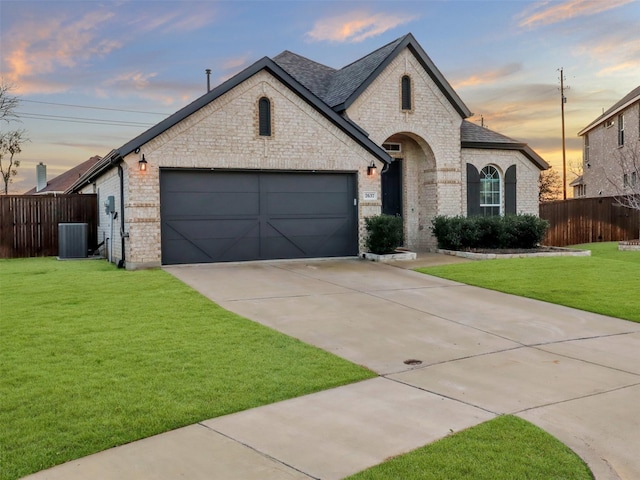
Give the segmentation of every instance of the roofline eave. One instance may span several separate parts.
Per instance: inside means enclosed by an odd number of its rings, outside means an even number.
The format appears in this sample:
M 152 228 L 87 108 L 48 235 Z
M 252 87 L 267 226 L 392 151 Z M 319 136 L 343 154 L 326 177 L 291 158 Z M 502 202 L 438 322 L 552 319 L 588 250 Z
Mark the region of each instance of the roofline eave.
M 526 143 L 510 143 L 488 142 L 483 142 L 463 141 L 460 148 L 477 149 L 513 150 L 519 151 L 524 155 L 541 170 L 546 170 L 550 168 L 550 165 L 532 149 Z
M 100 175 L 111 168 L 125 157 L 174 126 L 186 118 L 261 71 L 266 70 L 302 98 L 306 102 L 343 130 L 348 135 L 359 144 L 382 162 L 391 163 L 392 159 L 389 154 L 371 140 L 362 129 L 340 115 L 302 85 L 272 60 L 268 57 L 264 57 L 233 77 L 229 79 L 128 142 L 119 148 L 110 152 L 102 161 L 98 162 L 99 167 L 92 169 L 80 178 L 70 189 L 75 190 L 91 182 Z
M 578 132 L 577 136 L 582 136 L 589 131 L 595 128 L 610 118 L 618 114 L 623 110 L 627 109 L 627 108 L 640 100 L 640 95 L 632 98 L 628 101 L 605 115 L 606 114 L 601 115 L 592 122 L 589 125 Z

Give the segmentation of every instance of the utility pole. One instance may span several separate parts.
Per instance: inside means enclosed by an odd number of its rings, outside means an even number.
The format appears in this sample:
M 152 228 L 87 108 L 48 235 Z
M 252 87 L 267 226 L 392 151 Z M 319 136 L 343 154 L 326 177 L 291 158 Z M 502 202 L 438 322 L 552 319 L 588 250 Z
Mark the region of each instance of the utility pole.
M 560 71 L 560 81 L 561 103 L 562 132 L 562 149 L 563 171 L 563 199 L 566 200 L 567 199 L 566 176 L 566 159 L 565 136 L 565 125 L 564 106 L 567 100 L 564 94 L 565 87 L 564 82 L 563 68 L 561 66 Z

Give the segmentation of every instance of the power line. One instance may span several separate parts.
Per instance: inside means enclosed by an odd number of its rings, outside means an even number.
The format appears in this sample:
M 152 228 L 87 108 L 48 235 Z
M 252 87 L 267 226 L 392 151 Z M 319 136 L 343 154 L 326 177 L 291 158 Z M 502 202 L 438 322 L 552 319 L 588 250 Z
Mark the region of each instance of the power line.
M 134 113 L 147 114 L 167 116 L 171 114 L 167 113 L 151 112 L 143 111 L 130 110 L 124 109 L 119 109 L 104 107 L 90 106 L 73 104 L 69 104 L 52 102 L 38 101 L 32 100 L 20 99 L 20 102 L 23 102 L 40 104 L 69 107 L 102 110 L 121 112 Z
M 71 117 L 35 114 L 21 113 L 19 115 L 21 118 L 52 121 L 63 122 L 88 124 L 133 127 L 152 127 L 154 124 L 138 122 L 118 121 L 114 121 L 95 119 L 76 117 Z
M 20 117 L 27 115 L 31 118 L 38 117 L 46 117 L 44 119 L 48 118 L 57 119 L 69 119 L 86 121 L 109 122 L 119 122 L 119 120 L 108 120 L 96 118 L 77 117 L 69 116 L 64 116 L 44 114 L 39 113 L 19 112 L 15 113 Z M 123 123 L 133 124 L 143 126 L 152 126 L 153 124 L 146 122 L 138 122 L 125 120 Z

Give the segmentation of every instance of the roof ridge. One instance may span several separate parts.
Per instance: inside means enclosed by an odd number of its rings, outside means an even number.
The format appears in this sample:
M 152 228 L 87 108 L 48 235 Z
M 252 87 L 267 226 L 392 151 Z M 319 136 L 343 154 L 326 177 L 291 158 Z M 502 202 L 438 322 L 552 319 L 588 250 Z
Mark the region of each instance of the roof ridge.
M 278 63 L 276 59 L 284 54 L 288 54 L 293 55 L 301 59 L 306 60 L 306 61 L 330 70 L 336 71 L 338 70 L 334 68 L 316 61 L 302 55 L 296 53 L 287 49 L 286 49 L 271 59 L 277 63 Z
M 412 34 L 408 33 L 384 45 L 356 60 L 347 65 L 344 66 L 337 70 L 338 72 L 343 70 L 365 59 L 390 46 L 395 43 L 399 44 L 407 37 Z

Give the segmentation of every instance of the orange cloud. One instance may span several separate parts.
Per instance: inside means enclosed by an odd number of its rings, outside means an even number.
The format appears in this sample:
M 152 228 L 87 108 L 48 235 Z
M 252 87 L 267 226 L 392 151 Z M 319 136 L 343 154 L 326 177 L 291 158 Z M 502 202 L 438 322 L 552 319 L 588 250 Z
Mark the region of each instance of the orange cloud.
M 95 56 L 103 56 L 122 46 L 118 41 L 108 38 L 99 38 L 98 33 L 102 25 L 110 20 L 115 15 L 105 11 L 95 11 L 87 14 L 75 21 L 67 22 L 60 18 L 48 18 L 19 25 L 4 33 L 2 40 L 5 57 L 3 75 L 8 82 L 15 85 L 17 93 L 24 94 L 33 91 L 42 92 L 42 90 L 29 90 L 28 85 L 34 86 L 33 77 L 53 72 L 57 66 L 70 68 Z M 49 87 L 44 91 L 52 91 Z
M 562 22 L 573 18 L 594 15 L 632 2 L 635 0 L 610 0 L 604 1 L 582 0 L 567 0 L 560 3 L 541 2 L 533 7 L 534 12 L 527 11 L 521 15 L 522 18 L 519 23 L 519 27 L 528 27 L 532 28 Z
M 452 86 L 456 89 L 464 87 L 481 85 L 493 83 L 498 80 L 511 75 L 523 69 L 521 63 L 511 63 L 501 68 L 495 70 L 483 72 L 479 74 L 470 76 L 461 80 L 453 82 Z
M 598 38 L 581 45 L 575 52 L 579 55 L 584 55 L 596 60 L 598 64 L 602 65 L 601 69 L 597 72 L 597 76 L 605 76 L 613 74 L 622 73 L 635 74 L 634 69 L 640 74 L 640 43 L 637 38 L 633 34 L 633 28 L 637 27 L 633 25 L 630 29 L 614 31 L 603 37 Z
M 359 42 L 364 40 L 381 34 L 400 25 L 405 24 L 413 20 L 418 17 L 411 15 L 406 15 L 395 13 L 385 13 L 371 14 L 364 12 L 352 12 L 342 15 L 318 20 L 311 31 L 306 34 L 313 41 L 354 42 Z
M 231 70 L 236 73 L 243 67 L 247 66 L 250 58 L 250 54 L 246 54 L 238 57 L 230 58 L 223 62 L 222 67 L 223 70 Z
M 640 65 L 640 61 L 625 61 L 605 68 L 601 70 L 596 74 L 599 76 L 607 76 L 618 72 L 632 70 L 638 68 Z
M 105 98 L 113 94 L 108 92 L 118 92 L 125 95 L 135 92 L 137 96 L 150 99 L 168 106 L 173 104 L 176 100 L 174 95 L 177 90 L 174 86 L 167 85 L 160 82 L 152 82 L 151 80 L 158 75 L 154 72 L 150 73 L 145 73 L 138 71 L 126 72 L 111 78 L 102 83 L 102 87 L 96 90 L 98 95 Z

